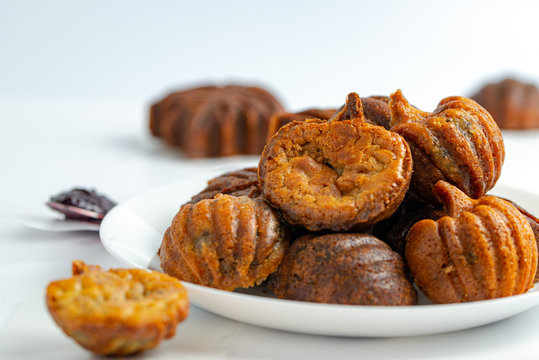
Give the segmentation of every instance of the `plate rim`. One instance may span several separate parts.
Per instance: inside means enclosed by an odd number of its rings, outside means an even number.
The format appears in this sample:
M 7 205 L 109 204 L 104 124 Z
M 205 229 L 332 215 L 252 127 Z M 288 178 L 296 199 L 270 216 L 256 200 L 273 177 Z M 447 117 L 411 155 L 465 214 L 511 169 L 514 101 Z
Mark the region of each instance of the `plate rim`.
M 285 299 L 281 299 L 236 292 L 231 292 L 182 281 L 188 290 L 207 293 L 226 298 L 230 301 L 250 301 L 262 306 L 267 305 L 283 307 L 290 309 L 302 309 L 308 311 L 325 311 L 333 313 L 348 313 L 354 316 L 358 316 L 365 313 L 372 315 L 383 314 L 404 314 L 410 316 L 424 316 L 430 313 L 446 312 L 455 313 L 462 311 L 472 311 L 479 309 L 486 311 L 490 308 L 498 308 L 510 303 L 526 303 L 525 309 L 515 312 L 512 316 L 531 308 L 539 305 L 539 287 L 535 286 L 526 293 L 504 297 L 470 302 L 445 304 L 429 304 L 398 306 L 365 305 L 328 304 Z M 133 203 L 154 193 L 160 193 L 168 188 L 180 186 L 187 183 L 199 182 L 203 179 L 207 180 L 209 176 L 199 176 L 177 181 L 159 186 L 132 197 L 114 207 L 103 219 L 100 230 L 100 238 L 103 245 L 110 254 L 123 263 L 142 268 L 149 269 L 150 263 L 146 266 L 142 266 L 125 255 L 120 254 L 105 241 L 110 222 L 120 213 L 129 207 Z M 517 192 L 521 194 L 529 194 L 539 199 L 539 195 L 520 189 L 501 184 L 497 187 L 505 190 L 502 192 Z M 192 301 L 195 305 L 222 316 L 233 318 L 208 309 L 196 301 Z M 326 335 L 363 336 L 363 335 L 337 334 L 333 332 Z M 444 331 L 426 332 L 423 334 L 432 334 Z M 387 336 L 385 335 L 364 335 L 366 336 Z M 320 332 L 313 331 L 310 333 L 324 334 Z M 279 328 L 283 330 L 290 330 L 285 328 Z M 206 181 L 201 184 L 202 188 Z M 502 319 L 509 317 L 505 315 Z M 464 327 L 459 329 L 470 328 Z

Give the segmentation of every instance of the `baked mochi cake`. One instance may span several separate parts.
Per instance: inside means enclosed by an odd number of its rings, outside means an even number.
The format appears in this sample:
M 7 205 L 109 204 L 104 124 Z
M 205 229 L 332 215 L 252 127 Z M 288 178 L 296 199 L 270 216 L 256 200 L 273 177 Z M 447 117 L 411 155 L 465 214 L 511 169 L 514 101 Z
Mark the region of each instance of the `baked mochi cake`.
M 472 198 L 478 198 L 482 196 L 495 185 L 500 175 L 505 155 L 503 139 L 500 130 L 490 114 L 473 100 L 462 97 L 448 97 L 440 101 L 437 107 L 432 113 L 422 111 L 410 105 L 399 89 L 390 96 L 391 117 L 390 130 L 402 135 L 406 140 L 412 152 L 414 171 L 411 188 L 415 194 L 430 202 L 437 202 L 431 188 L 441 179 L 456 186 Z
M 182 280 L 205 286 L 231 291 L 237 288 L 246 288 L 259 284 L 277 269 L 288 246 L 288 236 L 281 219 L 263 199 L 253 199 L 246 196 L 235 196 L 219 194 L 215 198 L 202 200 L 194 204 L 185 204 L 175 216 L 169 229 L 165 232 L 159 253 L 162 268 L 165 272 Z
M 362 228 L 388 217 L 395 211 L 403 199 L 409 186 L 412 170 L 412 157 L 407 144 L 401 136 L 382 127 L 370 124 L 365 121 L 361 100 L 357 94 L 352 93 L 347 96 L 346 105 L 337 115 L 328 121 L 313 119 L 302 122 L 295 121 L 284 126 L 273 136 L 264 149 L 259 164 L 260 185 L 263 195 L 272 206 L 280 211 L 290 224 L 302 226 L 311 231 L 327 230 L 340 231 Z
M 435 194 L 444 205 L 446 215 L 437 220 L 423 220 L 416 223 L 408 232 L 405 255 L 410 272 L 416 283 L 429 299 L 436 303 L 454 303 L 489 299 L 521 294 L 529 290 L 533 285 L 537 267 L 537 245 L 533 231 L 523 215 L 507 201 L 494 196 L 484 196 L 476 200 L 472 199 L 456 187 L 440 180 L 433 189 Z
M 46 301 L 48 309 L 57 325 L 80 345 L 96 354 L 120 356 L 133 354 L 156 347 L 164 339 L 174 336 L 177 324 L 187 317 L 189 308 L 187 292 L 178 279 L 159 272 L 140 269 L 113 269 L 106 271 L 97 266 L 89 266 L 77 259 L 73 264 L 73 277 L 67 279 L 55 281 L 49 284 L 46 291 Z
M 417 293 L 406 275 L 402 258 L 386 244 L 373 236 L 365 234 L 342 233 L 317 236 L 312 234 L 303 236 L 292 243 L 277 273 L 271 276 L 270 286 L 280 298 L 323 303 L 358 305 L 412 305 L 417 303 Z

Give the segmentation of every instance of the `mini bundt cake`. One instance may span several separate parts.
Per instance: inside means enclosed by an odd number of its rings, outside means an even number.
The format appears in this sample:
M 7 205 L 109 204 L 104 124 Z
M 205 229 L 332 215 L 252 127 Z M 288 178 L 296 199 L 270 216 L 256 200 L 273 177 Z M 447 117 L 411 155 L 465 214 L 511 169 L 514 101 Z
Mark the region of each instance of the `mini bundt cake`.
M 195 88 L 173 93 L 153 105 L 150 110 L 150 130 L 153 135 L 162 138 L 170 145 L 179 147 L 186 156 L 193 157 L 227 156 L 241 154 L 260 154 L 267 139 L 268 125 L 272 115 L 283 111 L 282 106 L 270 93 L 260 88 L 230 85 L 222 87 L 211 86 Z
M 182 280 L 205 286 L 231 291 L 237 288 L 245 288 L 259 284 L 278 268 L 288 244 L 288 236 L 278 215 L 261 199 L 254 199 L 244 196 L 237 197 L 221 194 L 212 199 L 202 200 L 194 204 L 185 204 L 176 215 L 164 236 L 160 251 L 161 267 L 165 272 Z
M 414 167 L 411 189 L 417 195 L 430 202 L 437 202 L 432 193 L 432 187 L 441 179 L 456 186 L 473 198 L 479 198 L 494 186 L 500 175 L 505 153 L 501 132 L 488 112 L 472 100 L 462 97 L 450 97 L 442 99 L 433 113 L 424 112 L 411 106 L 399 89 L 389 97 L 392 117 L 390 129 L 404 137 L 411 149 Z
M 402 137 L 381 127 L 368 124 L 365 120 L 360 99 L 357 94 L 351 92 L 348 96 L 345 108 L 330 121 L 311 119 L 304 122 L 292 122 L 281 128 L 265 147 L 259 163 L 260 185 L 264 196 L 272 206 L 281 211 L 285 219 L 292 225 L 300 225 L 311 231 L 327 230 L 342 231 L 353 229 L 364 229 L 369 225 L 389 217 L 397 208 L 405 196 L 411 178 L 412 160 L 408 146 Z
M 306 235 L 293 242 L 286 254 L 277 273 L 273 274 L 269 284 L 270 288 L 281 298 L 295 300 L 325 303 L 360 305 L 413 305 L 417 303 L 417 293 L 406 275 L 402 258 L 387 245 L 373 236 L 364 234 L 343 233 L 318 236 Z
M 493 117 L 501 129 L 526 129 L 539 128 L 539 90 L 534 84 L 527 84 L 515 79 L 507 78 L 500 82 L 488 84 L 481 88 L 472 98 L 484 107 Z
M 246 168 L 244 169 L 238 170 L 226 173 L 219 176 L 208 181 L 207 187 L 198 194 L 193 196 L 189 202 L 192 204 L 204 199 L 210 199 L 219 194 L 227 194 L 233 196 L 247 196 L 253 198 L 260 196 L 260 191 L 258 175 L 258 168 Z
M 477 200 L 472 199 L 456 187 L 444 181 L 438 181 L 433 190 L 443 203 L 447 215 L 437 220 L 422 220 L 415 224 L 408 233 L 405 255 L 410 272 L 419 288 L 435 303 L 452 303 L 483 300 L 521 294 L 532 288 L 537 267 L 537 245 L 532 229 L 522 214 L 509 203 L 495 196 L 484 196 Z
M 96 354 L 120 356 L 133 354 L 156 347 L 164 339 L 174 336 L 177 324 L 187 317 L 189 310 L 187 291 L 177 279 L 160 272 L 140 269 L 112 269 L 106 272 L 98 266 L 89 266 L 77 259 L 73 264 L 73 277 L 53 282 L 48 285 L 46 292 L 46 301 L 48 309 L 57 325 L 80 345 Z

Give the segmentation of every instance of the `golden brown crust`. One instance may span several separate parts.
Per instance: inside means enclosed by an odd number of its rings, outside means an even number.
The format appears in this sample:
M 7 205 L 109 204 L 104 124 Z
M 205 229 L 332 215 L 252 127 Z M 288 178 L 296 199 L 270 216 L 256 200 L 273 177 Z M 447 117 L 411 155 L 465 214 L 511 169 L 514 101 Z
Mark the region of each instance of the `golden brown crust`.
M 179 147 L 187 157 L 227 156 L 241 154 L 260 154 L 267 138 L 268 124 L 272 114 L 284 111 L 278 101 L 268 92 L 260 88 L 230 85 L 222 87 L 209 86 L 195 88 L 173 93 L 153 105 L 150 110 L 150 130 L 153 135 L 164 139 L 169 145 Z
M 360 305 L 412 305 L 417 303 L 417 294 L 405 273 L 402 258 L 381 241 L 370 235 L 362 234 L 331 234 L 319 236 L 306 235 L 293 242 L 278 271 L 271 279 L 270 286 L 279 297 L 287 299 L 325 303 Z
M 498 127 L 488 112 L 472 100 L 461 97 L 450 97 L 443 99 L 432 113 L 424 112 L 412 107 L 398 89 L 390 98 L 392 116 L 391 129 L 404 137 L 410 146 L 414 162 L 414 174 L 411 187 L 415 194 L 431 202 L 436 201 L 432 194 L 432 188 L 437 181 L 444 180 L 456 186 L 473 198 L 479 198 L 494 186 L 500 174 L 505 154 L 502 136 Z
M 411 177 L 412 161 L 410 151 L 403 138 L 378 126 L 371 125 L 365 122 L 359 97 L 353 93 L 348 96 L 347 105 L 333 121 L 325 121 L 313 119 L 302 122 L 293 122 L 282 127 L 266 146 L 259 162 L 259 173 L 262 192 L 271 205 L 280 210 L 288 222 L 301 225 L 312 231 L 327 229 L 342 231 L 371 224 L 388 217 L 394 212 L 404 197 Z
M 539 250 L 539 219 L 521 206 L 510 200 L 505 198 L 500 198 L 508 202 L 520 212 L 524 217 L 530 226 L 534 234 L 536 241 Z M 538 263 L 538 270 L 536 273 L 535 282 L 539 282 L 539 261 Z
M 532 287 L 537 267 L 537 246 L 533 232 L 523 215 L 505 200 L 492 196 L 484 196 L 477 200 L 473 200 L 457 188 L 440 180 L 433 189 L 444 204 L 447 215 L 436 221 L 430 220 L 423 220 L 415 224 L 408 234 L 406 248 L 406 259 L 412 275 L 418 286 L 434 303 L 449 303 L 482 300 L 514 295 L 523 293 Z
M 177 324 L 185 319 L 188 314 L 189 305 L 186 291 L 178 280 L 160 272 L 137 269 L 112 269 L 106 272 L 98 266 L 88 266 L 81 261 L 73 261 L 74 276 L 68 279 L 56 281 L 49 284 L 46 293 L 47 307 L 53 318 L 65 333 L 86 349 L 101 355 L 128 355 L 156 347 L 164 339 L 174 336 Z
M 208 181 L 207 187 L 198 194 L 194 195 L 188 203 L 193 204 L 204 199 L 210 199 L 219 194 L 227 194 L 233 196 L 247 196 L 253 198 L 261 196 L 258 175 L 258 168 L 246 168 L 226 173 Z
M 508 78 L 496 83 L 488 84 L 482 87 L 472 98 L 484 107 L 493 117 L 500 128 L 505 129 L 531 129 L 539 127 L 539 90 L 534 84 L 527 84 L 515 79 Z
M 170 227 L 165 234 L 160 250 L 161 266 L 165 272 L 186 281 L 202 285 L 231 291 L 237 288 L 253 286 L 260 283 L 276 270 L 288 245 L 288 238 L 280 218 L 262 199 L 252 199 L 245 196 L 236 197 L 227 195 L 218 195 L 214 198 L 183 206 L 174 218 Z

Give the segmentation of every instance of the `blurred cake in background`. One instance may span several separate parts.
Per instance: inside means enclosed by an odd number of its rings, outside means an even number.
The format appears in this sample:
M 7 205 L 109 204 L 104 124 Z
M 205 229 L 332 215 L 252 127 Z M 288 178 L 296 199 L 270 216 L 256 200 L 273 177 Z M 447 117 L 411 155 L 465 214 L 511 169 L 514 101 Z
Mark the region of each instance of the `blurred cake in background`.
M 268 132 L 268 125 L 272 115 L 285 111 L 278 100 L 266 90 L 256 87 L 250 87 L 234 85 L 228 85 L 222 87 L 212 86 L 198 87 L 172 93 L 153 105 L 150 110 L 149 126 L 152 134 L 163 139 L 167 144 L 177 147 L 188 157 L 208 157 L 227 156 L 243 154 L 260 154 L 265 144 Z
M 480 89 L 472 98 L 489 111 L 500 128 L 505 129 L 526 129 L 539 128 L 539 90 L 534 84 L 527 84 L 515 79 L 507 78 L 500 82 L 487 84 Z

